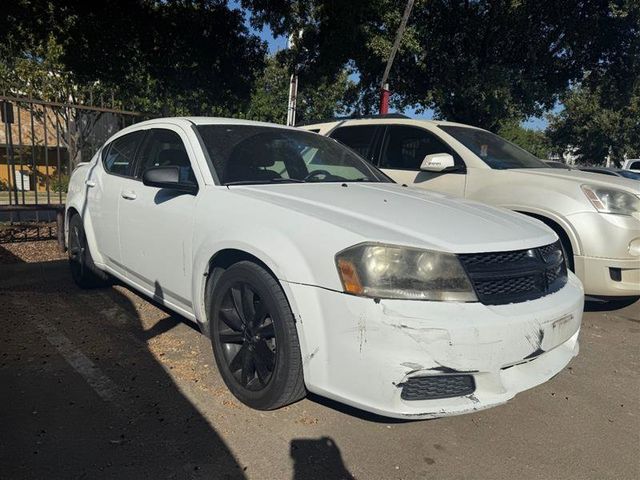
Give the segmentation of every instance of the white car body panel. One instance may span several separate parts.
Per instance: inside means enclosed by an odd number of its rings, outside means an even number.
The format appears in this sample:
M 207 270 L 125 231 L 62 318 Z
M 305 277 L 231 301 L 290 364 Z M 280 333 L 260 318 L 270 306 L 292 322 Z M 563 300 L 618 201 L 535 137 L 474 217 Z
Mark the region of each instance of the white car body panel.
M 300 127 L 327 136 L 336 128 L 360 125 L 410 126 L 426 130 L 436 136 L 457 153 L 466 165 L 466 173 L 437 173 L 412 170 L 382 169 L 394 180 L 412 187 L 445 193 L 547 219 L 558 225 L 568 237 L 573 251 L 575 270 L 583 284 L 587 294 L 597 296 L 640 296 L 640 249 L 634 246 L 640 244 L 640 212 L 628 216 L 599 213 L 590 203 L 581 189 L 583 184 L 621 190 L 640 196 L 637 181 L 625 178 L 591 174 L 587 172 L 549 168 L 496 170 L 491 168 L 479 157 L 457 140 L 438 126 L 445 125 L 474 128 L 466 125 L 449 122 L 405 119 L 365 119 L 340 121 Z M 621 269 L 622 281 L 614 281 L 609 274 L 609 268 Z
M 72 174 L 67 201 L 67 215 L 77 211 L 83 218 L 89 247 L 97 266 L 198 324 L 205 334 L 210 334 L 204 298 L 210 262 L 216 254 L 231 249 L 249 253 L 271 270 L 282 286 L 294 314 L 302 352 L 305 383 L 309 390 L 373 412 L 404 418 L 426 418 L 468 412 L 502 403 L 521 391 L 544 382 L 563 369 L 578 350 L 577 336 L 582 316 L 583 290 L 575 275 L 560 291 L 533 301 L 500 306 L 467 303 L 368 299 L 344 294 L 334 260 L 336 253 L 355 244 L 371 241 L 458 253 L 473 253 L 527 249 L 555 243 L 557 235 L 537 220 L 470 201 L 385 183 L 336 183 L 217 186 L 206 156 L 192 128 L 193 123 L 252 123 L 223 119 L 161 119 L 126 128 L 109 141 L 134 130 L 163 126 L 179 133 L 187 149 L 199 187 L 197 195 L 165 196 L 160 189 L 105 172 L 99 151 L 89 163 L 80 165 Z M 439 368 L 477 372 L 477 393 L 466 398 L 409 402 L 400 399 L 398 385 L 412 375 L 437 372 Z M 92 188 L 85 184 L 87 178 L 96 183 Z

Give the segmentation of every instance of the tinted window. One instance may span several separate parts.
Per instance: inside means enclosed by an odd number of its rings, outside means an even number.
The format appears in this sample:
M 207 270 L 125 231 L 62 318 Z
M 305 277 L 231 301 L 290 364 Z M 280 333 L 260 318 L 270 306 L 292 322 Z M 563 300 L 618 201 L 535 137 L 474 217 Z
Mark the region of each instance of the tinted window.
M 362 126 L 354 126 L 338 128 L 329 134 L 330 137 L 335 139 L 341 143 L 347 146 L 364 158 L 371 161 L 373 153 L 372 147 L 377 127 L 373 125 L 366 125 Z
M 140 177 L 146 168 L 165 166 L 175 166 L 180 169 L 180 182 L 196 182 L 188 155 L 183 142 L 178 134 L 172 130 L 162 129 L 152 129 L 146 139 L 138 157 L 139 168 L 138 175 Z
M 635 161 L 630 164 L 629 169 L 640 169 L 640 161 Z
M 408 170 L 419 170 L 422 163 L 426 155 L 442 153 L 451 153 L 451 149 L 446 144 L 431 133 L 419 128 L 406 126 L 389 126 L 385 138 L 379 168 L 401 169 Z
M 489 166 L 494 169 L 531 168 L 547 168 L 545 163 L 530 153 L 500 137 L 488 131 L 473 128 L 461 127 L 449 125 L 440 125 L 439 128 L 446 132 L 466 147 Z
M 132 169 L 135 154 L 138 143 L 144 132 L 138 131 L 123 136 L 112 142 L 106 151 L 106 155 L 103 155 L 103 162 L 105 170 L 111 173 L 124 176 L 132 176 Z
M 230 125 L 202 125 L 197 127 L 218 177 L 223 184 L 309 182 L 374 182 L 389 181 L 385 175 L 348 149 L 331 139 L 301 130 L 297 130 L 249 125 Z

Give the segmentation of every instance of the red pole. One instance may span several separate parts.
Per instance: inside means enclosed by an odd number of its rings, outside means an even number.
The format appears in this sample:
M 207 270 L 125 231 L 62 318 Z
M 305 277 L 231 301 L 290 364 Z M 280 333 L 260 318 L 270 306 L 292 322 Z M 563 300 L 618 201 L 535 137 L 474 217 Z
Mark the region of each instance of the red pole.
M 388 84 L 385 84 L 383 88 L 381 89 L 380 94 L 380 108 L 379 112 L 381 116 L 382 115 L 388 114 L 389 106 L 389 97 L 390 95 L 389 88 Z

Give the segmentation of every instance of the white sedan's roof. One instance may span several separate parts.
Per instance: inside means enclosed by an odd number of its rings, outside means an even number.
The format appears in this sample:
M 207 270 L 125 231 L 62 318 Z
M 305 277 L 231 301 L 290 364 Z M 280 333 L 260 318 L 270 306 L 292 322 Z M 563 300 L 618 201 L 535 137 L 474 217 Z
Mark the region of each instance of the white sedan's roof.
M 135 124 L 134 126 L 146 126 L 161 123 L 166 123 L 188 121 L 196 125 L 204 125 L 217 124 L 222 125 L 226 124 L 233 125 L 249 125 L 267 127 L 272 127 L 290 129 L 294 128 L 272 123 L 249 120 L 232 118 L 216 117 L 209 117 L 191 116 L 189 117 L 168 117 L 156 118 Z

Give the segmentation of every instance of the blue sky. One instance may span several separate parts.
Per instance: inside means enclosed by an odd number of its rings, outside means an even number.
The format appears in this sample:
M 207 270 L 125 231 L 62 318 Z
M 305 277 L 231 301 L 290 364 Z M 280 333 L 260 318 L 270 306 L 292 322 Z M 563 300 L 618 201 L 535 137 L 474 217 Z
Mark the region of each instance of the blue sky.
M 247 18 L 246 23 L 249 29 L 257 33 L 261 38 L 267 42 L 270 54 L 276 53 L 278 51 L 287 47 L 287 40 L 284 36 L 274 37 L 271 31 L 268 27 L 263 29 L 260 31 L 254 29 L 250 26 Z M 522 122 L 522 126 L 529 129 L 538 130 L 544 130 L 549 125 L 545 117 L 531 117 L 527 120 Z M 434 111 L 430 109 L 420 114 L 416 113 L 414 109 L 406 109 L 403 113 L 413 118 L 426 119 L 432 119 L 434 115 Z M 560 104 L 553 109 L 556 114 L 561 108 Z M 237 2 L 230 2 L 231 5 L 237 6 Z

